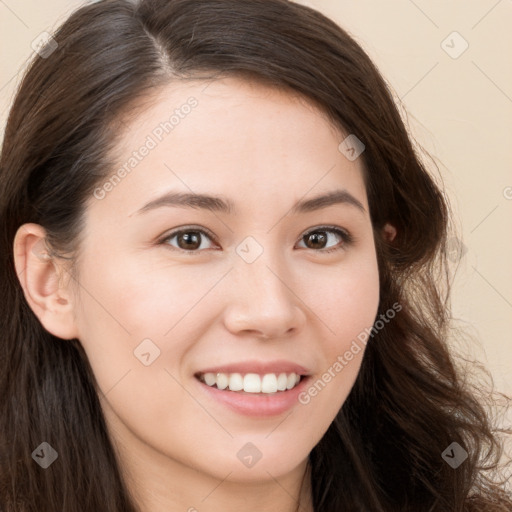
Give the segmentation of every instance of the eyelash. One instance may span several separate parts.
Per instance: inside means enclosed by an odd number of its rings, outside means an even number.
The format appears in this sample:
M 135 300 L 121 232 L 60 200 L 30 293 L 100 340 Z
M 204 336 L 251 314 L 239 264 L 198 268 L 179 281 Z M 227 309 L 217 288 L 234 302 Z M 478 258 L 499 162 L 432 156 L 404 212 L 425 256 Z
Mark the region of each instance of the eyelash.
M 327 249 L 310 249 L 316 252 L 325 254 L 345 249 L 353 244 L 355 240 L 353 236 L 347 231 L 335 226 L 321 226 L 309 231 L 302 236 L 300 240 L 314 233 L 321 232 L 332 232 L 338 235 L 343 241 L 342 245 Z M 171 246 L 167 242 L 171 239 L 181 234 L 190 232 L 199 233 L 206 236 L 211 239 L 214 243 L 218 244 L 215 236 L 210 231 L 203 228 L 198 228 L 191 226 L 176 230 L 168 234 L 163 238 L 159 240 L 158 244 L 166 245 L 172 249 L 170 250 L 176 250 L 182 253 L 186 253 L 190 256 L 203 251 L 195 250 L 186 250 Z

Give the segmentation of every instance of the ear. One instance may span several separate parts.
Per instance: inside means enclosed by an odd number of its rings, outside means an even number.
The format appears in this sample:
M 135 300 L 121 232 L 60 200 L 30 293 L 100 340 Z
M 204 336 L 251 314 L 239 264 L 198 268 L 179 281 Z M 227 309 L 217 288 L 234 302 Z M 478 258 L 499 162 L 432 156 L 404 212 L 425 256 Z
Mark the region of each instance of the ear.
M 63 261 L 49 254 L 47 246 L 45 242 L 46 232 L 42 226 L 32 223 L 21 225 L 16 234 L 13 242 L 15 269 L 26 299 L 30 307 L 45 329 L 52 334 L 63 339 L 77 338 L 78 334 L 73 313 L 73 303 L 71 289 L 64 282 L 69 283 L 70 279 L 62 279 L 62 277 L 70 277 L 64 266 Z
M 397 232 L 395 227 L 389 223 L 386 223 L 383 228 L 383 231 L 384 237 L 388 242 L 392 242 L 393 241 L 395 237 Z

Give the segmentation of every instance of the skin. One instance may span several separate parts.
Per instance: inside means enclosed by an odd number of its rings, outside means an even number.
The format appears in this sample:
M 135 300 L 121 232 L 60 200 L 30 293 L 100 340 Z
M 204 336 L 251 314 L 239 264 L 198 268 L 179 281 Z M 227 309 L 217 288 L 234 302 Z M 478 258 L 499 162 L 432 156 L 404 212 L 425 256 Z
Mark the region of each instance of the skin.
M 25 224 L 18 230 L 14 245 L 17 271 L 26 299 L 46 330 L 64 340 L 78 337 L 85 349 L 100 389 L 99 394 L 109 430 L 122 462 L 122 470 L 143 512 L 199 510 L 212 512 L 229 510 L 293 512 L 299 500 L 303 511 L 312 511 L 309 474 L 299 495 L 309 453 L 320 440 L 350 392 L 359 371 L 364 349 L 307 405 L 299 403 L 280 416 L 251 418 L 232 411 L 207 397 L 192 374 L 208 366 L 250 359 L 288 359 L 306 366 L 316 381 L 348 348 L 357 335 L 374 324 L 379 300 L 379 278 L 371 223 L 360 158 L 350 162 L 337 148 L 347 135 L 335 129 L 315 106 L 293 95 L 229 77 L 209 84 L 196 81 L 165 86 L 127 126 L 112 168 L 114 173 L 170 113 L 194 96 L 199 103 L 139 164 L 101 200 L 91 196 L 87 202 L 85 230 L 78 261 L 78 281 L 71 279 L 63 259 L 40 256 L 46 231 L 37 224 Z M 237 215 L 165 206 L 142 214 L 134 213 L 152 199 L 169 190 L 218 194 L 235 202 Z M 288 214 L 295 201 L 343 187 L 361 202 L 366 212 L 344 203 L 297 215 Z M 217 241 L 201 235 L 201 247 L 186 255 L 186 244 L 176 236 L 159 245 L 158 241 L 175 228 L 190 225 L 212 231 Z M 356 240 L 349 246 L 333 231 L 323 243 L 302 238 L 309 230 L 330 224 L 349 231 Z M 264 250 L 250 265 L 235 250 L 247 236 L 252 236 Z M 133 353 L 147 337 L 160 349 L 160 355 L 147 367 Z M 250 469 L 237 458 L 237 452 L 250 441 L 263 455 Z M 395 230 L 388 225 L 385 232 L 392 238 Z M 341 249 L 327 254 L 321 252 L 337 246 Z

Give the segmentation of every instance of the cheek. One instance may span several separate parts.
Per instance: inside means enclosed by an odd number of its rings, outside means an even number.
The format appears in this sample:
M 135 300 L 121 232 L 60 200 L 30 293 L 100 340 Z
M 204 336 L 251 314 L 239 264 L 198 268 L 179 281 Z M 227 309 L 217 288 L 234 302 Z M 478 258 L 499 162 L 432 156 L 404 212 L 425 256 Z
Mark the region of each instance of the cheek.
M 201 336 L 201 329 L 211 321 L 208 316 L 211 303 L 205 296 L 219 278 L 211 272 L 207 274 L 192 265 L 185 268 L 143 265 L 140 260 L 123 258 L 118 255 L 100 259 L 104 264 L 92 264 L 82 269 L 80 277 L 80 304 L 77 317 L 80 338 L 102 390 L 109 389 L 129 370 L 138 370 L 149 362 L 152 368 L 179 368 L 179 364 L 191 344 Z M 200 314 L 202 321 L 197 322 Z M 88 260 L 95 262 L 98 258 Z
M 375 254 L 369 254 L 364 258 L 359 258 L 357 263 L 347 262 L 347 265 L 341 265 L 334 272 L 332 268 L 318 275 L 314 282 L 316 282 L 315 292 L 309 292 L 309 305 L 314 313 L 322 322 L 326 330 L 327 352 L 332 356 L 332 351 L 342 350 L 365 329 L 372 326 L 378 310 L 379 298 L 379 275 Z
M 170 409 L 176 421 L 180 420 L 181 404 L 191 402 L 181 383 L 180 364 L 196 334 L 186 319 L 190 307 L 198 301 L 206 286 L 191 287 L 187 279 L 178 279 L 176 270 L 153 270 L 123 262 L 121 258 L 111 257 L 112 261 L 120 261 L 119 265 L 92 265 L 81 272 L 80 307 L 78 318 L 80 338 L 102 395 L 104 410 L 114 424 L 120 418 L 123 423 L 139 429 L 140 436 L 147 428 L 146 418 L 151 418 L 152 425 L 165 425 Z
M 368 337 L 377 315 L 379 300 L 379 275 L 376 259 L 369 255 L 367 259 L 361 259 L 357 265 L 351 265 L 349 271 L 341 266 L 334 276 L 332 270 L 329 276 L 318 278 L 317 293 L 309 296 L 316 319 L 317 325 L 322 325 L 323 336 L 318 348 L 321 353 L 322 364 L 317 375 L 300 398 L 302 405 L 316 407 L 332 420 L 344 403 L 358 375 L 364 354 Z
M 95 319 L 95 325 L 101 325 L 101 330 L 117 331 L 125 337 L 130 336 L 135 341 L 137 337 L 162 336 L 176 323 L 177 319 L 183 317 L 193 304 L 198 302 L 208 289 L 208 282 L 190 268 L 183 269 L 145 265 L 142 258 L 124 258 L 116 256 L 108 259 L 104 264 L 85 269 L 81 276 L 83 287 L 81 291 L 81 299 L 84 304 L 83 313 L 86 317 Z M 116 261 L 115 267 L 111 262 Z

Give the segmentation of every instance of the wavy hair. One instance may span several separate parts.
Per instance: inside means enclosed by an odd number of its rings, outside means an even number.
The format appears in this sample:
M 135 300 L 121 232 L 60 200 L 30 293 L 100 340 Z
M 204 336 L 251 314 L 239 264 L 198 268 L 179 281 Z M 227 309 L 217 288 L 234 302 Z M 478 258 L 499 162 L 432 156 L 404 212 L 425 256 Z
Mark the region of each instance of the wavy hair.
M 236 76 L 301 95 L 318 105 L 332 123 L 346 134 L 355 134 L 365 145 L 362 161 L 379 267 L 380 283 L 379 316 L 399 302 L 402 311 L 370 338 L 357 379 L 342 409 L 308 457 L 315 512 L 355 511 L 402 512 L 495 512 L 512 510 L 512 500 L 499 476 L 504 446 L 498 433 L 511 431 L 498 428 L 488 407 L 496 403 L 496 393 L 467 378 L 480 366 L 474 361 L 465 366 L 459 363 L 451 341 L 450 288 L 452 279 L 447 259 L 451 222 L 450 205 L 411 141 L 390 87 L 360 45 L 343 29 L 316 10 L 285 0 L 105 0 L 81 6 L 54 32 L 52 40 L 31 60 L 10 109 L 0 159 L 0 293 L 4 300 L 0 313 L 0 501 L 3 511 L 30 511 L 134 512 L 138 509 L 124 480 L 102 412 L 94 375 L 78 339 L 62 340 L 47 332 L 29 307 L 16 274 L 12 249 L 15 233 L 23 223 L 33 222 L 44 226 L 53 257 L 68 258 L 73 265 L 79 249 L 86 201 L 112 169 L 112 152 L 122 133 L 119 122 L 159 87 L 191 78 L 215 79 L 220 76 Z M 43 439 L 59 449 L 59 463 L 42 472 L 30 455 Z M 454 470 L 441 455 L 456 441 L 467 453 L 467 459 Z M 383 237 L 382 228 L 387 221 L 397 228 L 397 236 L 390 242 Z

